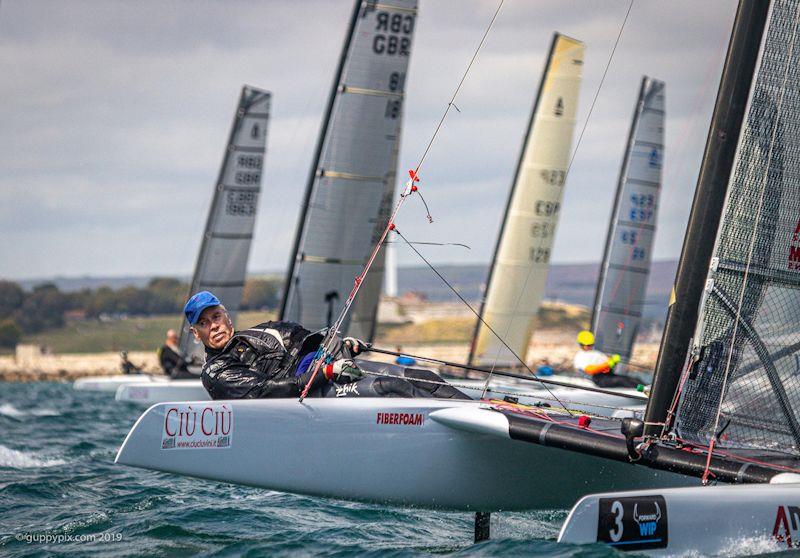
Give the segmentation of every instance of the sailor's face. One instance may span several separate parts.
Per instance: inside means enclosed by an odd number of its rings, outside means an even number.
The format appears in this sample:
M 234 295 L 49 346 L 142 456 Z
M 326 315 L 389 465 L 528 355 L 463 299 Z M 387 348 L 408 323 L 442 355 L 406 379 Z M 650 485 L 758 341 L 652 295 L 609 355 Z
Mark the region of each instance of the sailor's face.
M 215 306 L 204 309 L 199 319 L 192 329 L 194 336 L 207 347 L 213 349 L 219 349 L 223 348 L 233 335 L 233 325 L 224 307 L 220 306 Z

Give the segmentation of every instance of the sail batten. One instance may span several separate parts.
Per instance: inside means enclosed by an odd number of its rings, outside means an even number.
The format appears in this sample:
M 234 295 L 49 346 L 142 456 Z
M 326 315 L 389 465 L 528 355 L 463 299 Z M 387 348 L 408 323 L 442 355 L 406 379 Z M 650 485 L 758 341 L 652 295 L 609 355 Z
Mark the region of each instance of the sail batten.
M 591 322 L 598 349 L 609 354 L 619 354 L 624 362 L 629 360 L 640 324 L 645 301 L 646 289 L 651 264 L 664 154 L 664 83 L 645 76 L 640 87 L 621 169 L 599 275 Z
M 394 197 L 406 78 L 416 17 L 417 0 L 387 0 L 381 3 L 356 1 L 310 175 L 281 306 L 280 318 L 298 322 L 312 331 L 328 326 L 332 317 L 337 316 L 387 222 Z M 384 249 L 381 249 L 343 327 L 349 334 L 369 340 L 373 336 L 383 274 Z
M 221 300 L 233 317 L 241 304 L 248 259 L 258 205 L 258 196 L 261 188 L 271 97 L 271 93 L 249 86 L 244 86 L 241 93 L 207 220 L 202 242 L 190 287 L 190 294 L 203 290 L 212 290 Z M 184 355 L 195 355 L 202 360 L 203 355 L 202 345 L 195 340 L 189 329 L 189 325 L 184 318 L 179 345 Z
M 531 114 L 488 277 L 485 295 L 473 338 L 469 358 L 470 363 L 496 363 L 504 365 L 520 365 L 519 359 L 525 360 L 534 322 L 543 294 L 571 151 L 585 47 L 580 41 L 555 33 Z

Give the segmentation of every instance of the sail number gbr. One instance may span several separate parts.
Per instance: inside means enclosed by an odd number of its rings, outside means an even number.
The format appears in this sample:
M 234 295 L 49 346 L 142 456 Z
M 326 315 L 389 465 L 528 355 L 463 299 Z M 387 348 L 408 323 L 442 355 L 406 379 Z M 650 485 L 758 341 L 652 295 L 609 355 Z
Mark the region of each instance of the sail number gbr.
M 372 50 L 376 55 L 395 56 L 409 56 L 411 45 L 411 35 L 414 29 L 415 17 L 411 14 L 391 13 L 387 11 L 377 11 L 376 16 L 375 36 L 372 41 Z M 362 13 L 363 18 L 370 12 L 377 8 L 368 4 Z

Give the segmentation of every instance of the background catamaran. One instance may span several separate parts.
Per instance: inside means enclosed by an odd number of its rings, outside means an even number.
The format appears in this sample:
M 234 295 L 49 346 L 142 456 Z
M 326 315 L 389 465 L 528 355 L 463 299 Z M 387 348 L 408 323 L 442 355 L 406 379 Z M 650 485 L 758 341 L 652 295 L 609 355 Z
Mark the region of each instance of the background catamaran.
M 477 511 L 560 507 L 591 486 L 614 487 L 674 486 L 686 481 L 681 476 L 585 457 L 535 445 L 517 443 L 510 425 L 538 418 L 548 423 L 546 429 L 567 422 L 580 420 L 584 429 L 588 424 L 586 416 L 578 420 L 571 412 L 504 402 L 418 399 L 302 399 L 170 403 L 155 405 L 141 416 L 121 447 L 116 462 L 134 466 L 285 491 L 354 500 Z M 597 419 L 594 428 L 619 439 L 619 421 Z M 359 455 L 369 459 L 368 467 L 348 467 Z M 539 96 L 554 107 L 560 106 L 558 97 Z M 325 472 L 336 471 L 334 480 Z M 568 45 L 581 45 L 570 38 Z
M 395 190 L 405 87 L 417 11 L 417 0 L 389 0 L 377 4 L 356 0 L 319 137 L 292 250 L 280 310 L 280 319 L 301 323 L 310 331 L 328 327 L 339 313 L 359 274 L 388 221 Z M 384 252 L 382 248 L 360 292 L 351 317 L 343 325 L 342 330 L 362 339 L 371 340 L 375 331 L 377 309 L 383 278 Z
M 222 299 L 232 315 L 238 310 L 241 300 L 257 210 L 266 145 L 271 96 L 269 92 L 245 85 L 242 89 L 224 154 L 222 165 L 216 182 L 190 289 L 190 293 L 212 288 Z M 78 379 L 74 384 L 75 389 L 116 392 L 121 386 L 146 382 L 162 384 L 171 380 L 145 374 L 131 374 Z M 195 341 L 184 318 L 180 338 L 180 350 L 184 355 L 197 357 L 198 363 L 204 360 L 202 346 Z
M 598 348 L 611 354 L 618 353 L 629 361 L 642 313 L 654 237 L 663 158 L 664 100 L 664 83 L 644 76 L 636 103 L 617 188 L 593 311 L 593 331 L 599 332 Z M 517 186 L 521 176 L 525 177 L 529 193 L 521 207 L 531 207 L 530 199 L 537 199 L 542 190 L 552 193 L 549 171 L 539 171 L 540 182 L 530 178 L 543 165 L 532 162 L 536 159 L 531 141 L 537 134 L 537 100 L 515 182 L 489 277 L 489 293 L 500 293 L 508 304 L 503 321 L 487 312 L 491 298 L 486 296 L 471 345 L 470 362 L 481 361 L 479 348 L 488 338 L 515 330 L 519 335 L 508 337 L 508 343 L 517 343 L 513 353 L 498 340 L 500 347 L 494 353 L 503 364 L 502 353 L 509 359 L 527 354 L 535 314 L 518 304 L 524 296 L 538 310 L 542 295 L 542 290 L 525 291 L 517 297 L 508 282 L 521 278 L 530 285 L 531 277 L 546 278 L 548 265 L 536 261 L 534 256 L 540 248 L 529 248 L 529 266 L 521 260 L 513 267 L 498 255 L 519 251 L 529 245 L 528 236 L 507 234 L 506 226 L 511 222 L 534 238 L 534 242 L 551 242 L 559 210 L 552 215 L 538 215 L 521 209 L 515 201 L 522 197 Z M 556 34 L 542 81 L 543 89 L 552 83 L 553 57 L 561 40 L 573 41 Z M 596 386 L 589 378 L 559 375 L 554 380 L 582 387 Z M 574 127 L 574 118 L 562 122 L 556 110 L 553 121 L 560 123 L 559 132 L 565 134 Z M 563 160 L 565 173 L 569 155 L 569 145 L 554 140 L 550 143 L 564 147 Z M 618 397 L 608 396 L 597 401 L 612 405 L 620 403 Z M 494 319 L 493 332 L 481 320 Z M 636 390 L 616 389 L 618 393 L 633 395 Z M 558 391 L 560 397 L 569 397 L 568 392 Z M 552 133 L 554 126 L 549 123 L 546 129 Z M 559 204 L 560 199 L 545 203 Z
M 657 221 L 658 201 L 661 186 L 664 151 L 664 128 L 665 116 L 664 83 L 645 76 L 642 80 L 620 173 L 592 310 L 591 329 L 595 336 L 595 348 L 608 354 L 619 354 L 626 364 L 630 359 L 643 313 Z
M 474 333 L 468 360 L 469 364 L 498 364 L 502 366 L 525 366 L 533 326 L 543 295 L 570 157 L 583 65 L 585 45 L 581 42 L 557 33 L 553 38 L 537 96 L 532 110 L 487 280 L 486 292 Z
M 248 86 L 243 86 L 221 170 L 218 178 L 189 292 L 190 294 L 203 290 L 211 290 L 223 301 L 233 320 L 241 303 L 254 226 L 258 209 L 258 201 L 262 180 L 271 97 L 270 93 Z M 205 358 L 203 347 L 193 336 L 188 323 L 184 317 L 181 329 L 180 348 L 184 355 L 196 357 L 197 362 L 203 362 Z

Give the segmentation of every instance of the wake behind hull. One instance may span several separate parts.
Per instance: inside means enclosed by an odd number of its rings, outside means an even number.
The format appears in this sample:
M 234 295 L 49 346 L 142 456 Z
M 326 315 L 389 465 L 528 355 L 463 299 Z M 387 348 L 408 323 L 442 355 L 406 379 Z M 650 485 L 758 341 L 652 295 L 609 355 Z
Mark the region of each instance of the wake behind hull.
M 503 414 L 484 410 L 484 403 L 415 399 L 363 399 L 307 399 L 301 403 L 294 399 L 176 403 L 156 404 L 142 415 L 121 447 L 116 460 L 121 464 L 299 494 L 396 505 L 457 510 L 485 511 L 566 508 L 589 491 L 675 486 L 692 482 L 685 477 L 517 441 L 496 431 L 456 428 L 445 419 L 451 412 L 486 413 L 503 428 Z

